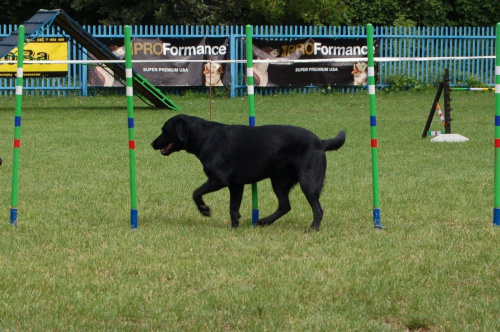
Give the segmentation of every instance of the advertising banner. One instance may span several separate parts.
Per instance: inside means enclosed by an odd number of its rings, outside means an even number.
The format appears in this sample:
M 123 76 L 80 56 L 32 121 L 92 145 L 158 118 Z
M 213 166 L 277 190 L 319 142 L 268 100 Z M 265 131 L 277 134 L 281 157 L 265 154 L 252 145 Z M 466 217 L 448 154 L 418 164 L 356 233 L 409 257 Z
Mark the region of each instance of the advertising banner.
M 296 63 L 289 61 L 298 59 L 359 58 L 367 57 L 367 50 L 366 39 L 342 39 L 310 38 L 305 40 L 285 41 L 269 41 L 253 39 L 253 52 L 254 60 L 267 59 L 278 60 L 278 63 L 254 63 L 254 70 L 255 86 L 265 87 L 310 86 L 320 86 L 324 85 L 337 86 L 358 86 L 367 84 L 367 61 L 308 63 Z M 375 56 L 379 55 L 379 41 L 374 40 Z
M 155 86 L 221 86 L 230 84 L 230 64 L 209 63 L 208 60 L 222 60 L 229 59 L 229 38 L 151 38 L 134 38 L 131 44 L 133 64 L 133 69 Z M 114 78 L 112 72 L 104 67 L 89 67 L 89 84 L 93 86 L 114 86 L 119 84 Z M 99 39 L 106 45 L 120 58 L 124 58 L 123 41 L 119 44 L 117 39 Z M 174 62 L 140 62 L 140 60 L 177 60 Z M 182 60 L 201 60 L 198 62 L 182 62 Z
M 67 39 L 63 37 L 40 37 L 35 39 L 35 40 L 24 46 L 24 60 L 31 60 L 40 61 L 40 64 L 23 64 L 24 73 L 24 77 L 63 77 L 68 75 L 68 64 L 44 64 L 43 60 L 68 60 L 68 46 Z M 0 77 L 15 77 L 17 72 L 17 64 L 0 64 Z M 5 61 L 17 61 L 17 48 L 15 48 L 3 58 L 0 60 Z

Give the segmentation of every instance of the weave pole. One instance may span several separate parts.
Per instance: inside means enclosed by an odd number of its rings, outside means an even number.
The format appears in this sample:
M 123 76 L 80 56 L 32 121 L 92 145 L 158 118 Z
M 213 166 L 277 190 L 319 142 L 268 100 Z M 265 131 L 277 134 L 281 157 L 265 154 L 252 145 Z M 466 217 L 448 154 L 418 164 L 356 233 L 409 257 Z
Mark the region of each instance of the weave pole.
M 14 145 L 13 156 L 13 167 L 12 186 L 11 199 L 10 222 L 13 226 L 17 225 L 18 211 L 18 195 L 19 179 L 20 157 L 21 129 L 22 102 L 23 86 L 23 72 L 24 50 L 25 27 L 20 24 L 18 31 L 18 51 L 16 84 L 15 109 Z
M 373 219 L 375 228 L 382 229 L 380 211 L 379 183 L 378 172 L 378 148 L 377 129 L 376 108 L 375 85 L 374 54 L 373 29 L 373 25 L 369 24 L 366 26 L 367 32 L 368 64 L 368 76 L 369 92 L 370 114 L 371 138 L 372 168 L 373 190 Z
M 494 143 L 495 149 L 495 161 L 494 184 L 494 200 L 493 223 L 496 226 L 500 226 L 500 23 L 498 23 L 496 27 L 496 55 L 495 78 L 495 139 Z
M 126 67 L 126 92 L 127 100 L 128 122 L 129 153 L 130 184 L 131 210 L 131 229 L 137 229 L 138 225 L 137 196 L 136 172 L 135 157 L 135 131 L 134 118 L 133 95 L 133 75 L 131 53 L 131 39 L 130 26 L 124 26 L 124 39 Z
M 253 56 L 253 43 L 252 41 L 253 29 L 251 25 L 246 25 L 246 46 L 247 68 L 247 88 L 249 111 L 249 126 L 255 127 L 256 124 L 255 117 L 255 109 L 254 86 Z M 252 225 L 256 226 L 256 222 L 259 218 L 258 199 L 257 183 L 252 183 Z

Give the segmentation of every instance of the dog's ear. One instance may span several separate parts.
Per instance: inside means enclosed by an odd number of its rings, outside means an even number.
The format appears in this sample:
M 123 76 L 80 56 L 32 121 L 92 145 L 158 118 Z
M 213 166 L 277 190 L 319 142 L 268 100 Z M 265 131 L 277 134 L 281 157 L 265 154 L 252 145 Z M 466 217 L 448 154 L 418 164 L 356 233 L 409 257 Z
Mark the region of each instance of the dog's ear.
M 188 139 L 189 135 L 189 124 L 188 124 L 186 119 L 180 118 L 174 123 L 174 124 L 178 137 L 180 141 L 184 142 Z

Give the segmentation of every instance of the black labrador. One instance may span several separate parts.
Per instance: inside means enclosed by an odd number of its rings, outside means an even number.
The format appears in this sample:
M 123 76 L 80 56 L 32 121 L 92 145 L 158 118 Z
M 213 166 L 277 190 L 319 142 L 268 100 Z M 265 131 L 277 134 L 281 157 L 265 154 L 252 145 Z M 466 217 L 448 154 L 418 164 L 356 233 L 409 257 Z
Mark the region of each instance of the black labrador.
M 323 211 L 319 201 L 326 170 L 326 158 L 325 151 L 337 150 L 344 144 L 346 135 L 344 131 L 340 131 L 335 138 L 322 140 L 308 130 L 298 127 L 283 125 L 268 125 L 252 127 L 243 125 L 228 125 L 186 115 L 177 115 L 168 120 L 162 128 L 162 132 L 152 143 L 153 149 L 160 150 L 163 157 L 177 151 L 184 150 L 195 155 L 201 162 L 208 180 L 193 193 L 193 198 L 202 215 L 210 217 L 210 209 L 203 200 L 203 195 L 228 186 L 230 193 L 230 207 L 231 227 L 238 228 L 240 216 L 239 212 L 245 184 L 255 183 L 266 178 L 271 178 L 272 187 L 278 199 L 278 209 L 269 216 L 258 220 L 256 225 L 269 225 L 292 209 L 288 195 L 293 186 L 298 183 L 312 208 L 314 216 L 311 229 L 318 230 L 323 216 Z

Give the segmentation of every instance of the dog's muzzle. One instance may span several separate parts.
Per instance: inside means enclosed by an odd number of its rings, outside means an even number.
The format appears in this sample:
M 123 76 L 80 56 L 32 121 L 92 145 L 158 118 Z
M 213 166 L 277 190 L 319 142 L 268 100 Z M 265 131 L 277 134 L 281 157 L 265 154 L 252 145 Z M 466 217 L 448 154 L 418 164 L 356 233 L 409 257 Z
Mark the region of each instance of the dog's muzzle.
M 171 153 L 174 146 L 174 144 L 173 143 L 169 143 L 166 147 L 160 149 L 161 154 L 165 156 L 169 155 Z

